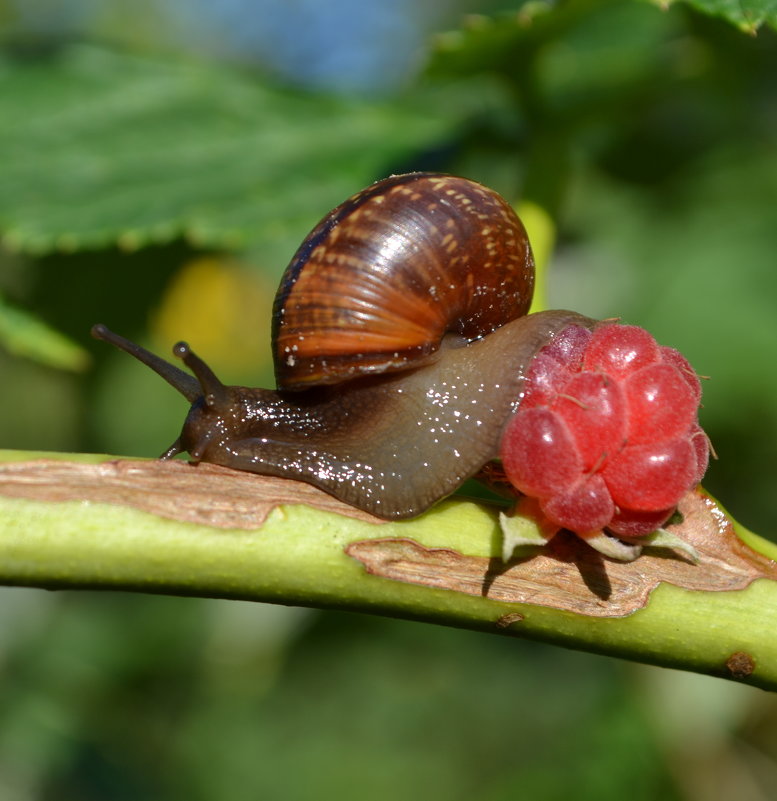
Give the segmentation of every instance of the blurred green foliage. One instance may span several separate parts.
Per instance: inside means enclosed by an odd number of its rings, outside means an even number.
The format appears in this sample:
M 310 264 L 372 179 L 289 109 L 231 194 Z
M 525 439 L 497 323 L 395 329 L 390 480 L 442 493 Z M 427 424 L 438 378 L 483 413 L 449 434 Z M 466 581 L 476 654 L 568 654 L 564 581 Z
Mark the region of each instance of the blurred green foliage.
M 777 45 L 773 4 L 694 2 L 723 21 L 678 4 L 665 11 L 642 1 L 576 0 L 558 5 L 535 1 L 494 16 L 475 16 L 435 39 L 425 70 L 410 84 L 378 99 L 288 88 L 251 69 L 186 54 L 59 40 L 54 43 L 0 36 L 0 298 L 1 446 L 12 448 L 79 450 L 155 455 L 174 439 L 186 408 L 152 373 L 86 338 L 96 321 L 165 351 L 172 337 L 189 339 L 229 382 L 271 382 L 266 304 L 213 320 L 216 286 L 241 274 L 249 298 L 259 291 L 270 301 L 278 275 L 306 232 L 328 209 L 373 179 L 408 169 L 438 169 L 472 176 L 513 198 L 539 203 L 555 219 L 557 247 L 550 267 L 550 304 L 639 323 L 687 354 L 707 382 L 702 420 L 720 456 L 704 482 L 745 526 L 775 538 L 777 398 L 777 203 Z M 776 705 L 750 690 L 698 679 L 690 688 L 672 673 L 637 670 L 599 658 L 412 624 L 231 603 L 70 593 L 57 600 L 40 593 L 6 589 L 0 621 L 0 797 L 13 801 L 70 799 L 457 798 L 730 798 L 745 780 L 752 799 L 767 798 L 777 779 Z M 92 369 L 70 374 L 49 365 L 79 366 L 66 341 L 90 350 Z

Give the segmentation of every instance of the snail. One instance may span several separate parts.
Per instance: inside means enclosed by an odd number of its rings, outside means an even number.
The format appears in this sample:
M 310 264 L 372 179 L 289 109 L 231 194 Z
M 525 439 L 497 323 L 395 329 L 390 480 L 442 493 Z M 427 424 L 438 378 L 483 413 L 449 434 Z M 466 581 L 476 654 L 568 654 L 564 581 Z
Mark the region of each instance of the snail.
M 172 349 L 194 376 L 98 324 L 92 335 L 125 351 L 153 369 L 192 404 L 181 433 L 162 459 L 187 451 L 194 462 L 204 461 L 255 473 L 296 479 L 316 486 L 347 503 L 385 519 L 413 518 L 453 491 L 498 455 L 502 431 L 519 404 L 527 367 L 540 348 L 570 323 L 592 328 L 594 321 L 567 310 L 528 314 L 534 283 L 534 262 L 525 229 L 509 204 L 494 191 L 467 179 L 435 173 L 414 173 L 382 179 L 339 205 L 318 224 L 300 246 L 282 277 L 274 305 L 272 331 L 277 390 L 225 386 L 185 342 Z

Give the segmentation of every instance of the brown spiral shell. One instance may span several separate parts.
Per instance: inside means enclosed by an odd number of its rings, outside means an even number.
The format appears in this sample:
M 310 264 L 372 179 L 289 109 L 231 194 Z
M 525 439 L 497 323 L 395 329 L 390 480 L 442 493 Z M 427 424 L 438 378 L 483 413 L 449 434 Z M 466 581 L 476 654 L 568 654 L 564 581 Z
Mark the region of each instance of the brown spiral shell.
M 301 245 L 284 274 L 275 301 L 273 320 L 273 345 L 277 384 L 282 389 L 295 389 L 340 382 L 362 375 L 402 370 L 425 362 L 437 351 L 446 333 L 455 333 L 468 340 L 478 339 L 527 312 L 533 293 L 534 263 L 526 231 L 510 205 L 497 193 L 474 181 L 454 176 L 430 173 L 415 173 L 383 179 L 345 201 L 322 220 Z

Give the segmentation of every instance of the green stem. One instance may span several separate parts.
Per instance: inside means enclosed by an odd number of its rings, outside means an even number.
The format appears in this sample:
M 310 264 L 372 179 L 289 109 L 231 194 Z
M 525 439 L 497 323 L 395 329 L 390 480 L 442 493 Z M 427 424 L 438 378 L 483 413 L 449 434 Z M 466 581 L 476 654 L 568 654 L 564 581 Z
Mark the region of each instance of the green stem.
M 167 519 L 128 506 L 75 500 L 56 502 L 0 495 L 0 583 L 54 589 L 93 588 L 253 600 L 294 605 L 347 609 L 529 638 L 648 663 L 736 679 L 777 691 L 777 580 L 757 579 L 741 591 L 699 592 L 661 583 L 641 610 L 621 617 L 593 616 L 530 603 L 516 603 L 371 575 L 344 550 L 354 542 L 405 538 L 431 549 L 446 548 L 445 552 L 492 558 L 499 552 L 495 512 L 466 500 L 448 500 L 418 519 L 380 525 L 299 505 L 287 505 L 273 510 L 261 528 L 251 530 L 219 528 Z M 775 556 L 775 546 L 750 534 L 752 546 L 768 556 Z M 736 655 L 745 656 L 749 669 L 741 671 L 731 659 Z M 87 462 L 106 457 L 68 456 L 69 460 Z M 0 463 L 19 456 L 0 451 Z

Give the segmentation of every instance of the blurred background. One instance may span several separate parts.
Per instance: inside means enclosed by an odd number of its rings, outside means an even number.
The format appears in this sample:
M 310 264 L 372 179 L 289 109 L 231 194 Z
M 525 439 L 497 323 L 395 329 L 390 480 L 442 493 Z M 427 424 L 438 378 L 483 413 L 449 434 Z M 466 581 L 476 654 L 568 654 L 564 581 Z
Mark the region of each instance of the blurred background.
M 637 323 L 684 352 L 707 381 L 702 421 L 719 453 L 704 483 L 745 526 L 775 540 L 777 397 L 777 19 L 766 4 L 677 4 L 666 10 L 643 1 L 587 0 L 517 2 L 358 0 L 0 0 L 0 447 L 152 456 L 166 449 L 181 427 L 186 404 L 150 372 L 87 336 L 98 320 L 161 353 L 187 338 L 227 383 L 270 384 L 269 316 L 277 279 L 299 243 L 324 213 L 365 184 L 394 172 L 426 168 L 462 174 L 491 185 L 524 209 L 537 246 L 552 250 L 548 279 L 549 305 Z M 777 782 L 777 706 L 772 695 L 730 683 L 507 639 L 364 616 L 199 599 L 6 589 L 0 593 L 0 798 L 4 801 L 322 799 L 655 799 L 772 799 Z

